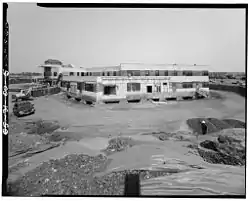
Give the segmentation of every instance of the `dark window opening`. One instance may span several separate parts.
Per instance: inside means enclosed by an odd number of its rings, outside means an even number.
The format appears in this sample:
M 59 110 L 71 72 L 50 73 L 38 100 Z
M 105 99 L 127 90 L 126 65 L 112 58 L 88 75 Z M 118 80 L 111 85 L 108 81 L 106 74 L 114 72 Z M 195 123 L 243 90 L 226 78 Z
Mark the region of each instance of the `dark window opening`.
M 163 83 L 163 85 L 167 85 L 167 83 Z
M 116 86 L 104 86 L 104 95 L 116 95 Z
M 113 74 L 113 76 L 116 76 L 116 71 L 114 71 Z
M 81 72 L 81 76 L 84 76 L 84 72 Z
M 152 93 L 152 86 L 147 86 L 147 93 Z
M 177 71 L 173 71 L 173 76 L 177 76 Z
M 183 88 L 193 88 L 193 83 L 183 83 Z
M 209 87 L 209 83 L 208 82 L 204 82 L 203 84 L 202 82 L 202 87 L 204 88 L 208 88 Z
M 70 72 L 69 74 L 70 76 L 74 76 L 74 72 Z
M 149 74 L 150 74 L 148 70 L 145 72 L 145 76 L 149 76 Z
M 105 72 L 102 72 L 102 76 L 105 76 Z
M 208 71 L 203 71 L 202 74 L 204 76 L 208 76 L 209 75 Z
M 156 92 L 161 92 L 161 86 L 156 86 Z
M 107 76 L 110 76 L 110 72 L 107 72 Z
M 155 76 L 159 76 L 159 70 L 156 70 L 155 72 Z
M 92 72 L 89 72 L 89 76 L 92 76 Z
M 193 72 L 191 71 L 183 71 L 183 76 L 193 76 Z
M 141 90 L 141 86 L 140 83 L 127 83 L 127 91 L 130 92 L 140 91 Z
M 96 90 L 95 84 L 87 83 L 85 83 L 85 91 L 93 92 L 97 91 Z
M 54 76 L 57 76 L 57 72 L 54 72 Z
M 166 76 L 168 76 L 168 71 L 165 71 L 164 74 Z
M 82 91 L 82 90 L 83 86 L 82 88 L 83 84 L 81 82 L 77 82 L 77 88 L 81 93 Z

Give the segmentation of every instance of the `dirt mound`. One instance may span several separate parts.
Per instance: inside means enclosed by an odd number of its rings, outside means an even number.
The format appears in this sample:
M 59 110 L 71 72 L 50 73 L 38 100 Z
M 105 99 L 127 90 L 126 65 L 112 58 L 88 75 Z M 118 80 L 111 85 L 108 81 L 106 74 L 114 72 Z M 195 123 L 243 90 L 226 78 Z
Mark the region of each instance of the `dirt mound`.
M 109 141 L 109 143 L 108 147 L 104 150 L 103 151 L 107 154 L 109 155 L 116 152 L 122 151 L 126 149 L 135 145 L 136 144 L 135 141 L 134 142 L 131 138 L 125 137 L 116 137 L 118 138 L 114 138 Z
M 240 144 L 241 141 L 238 140 L 231 137 L 224 136 L 220 135 L 218 138 L 218 142 L 214 141 L 206 140 L 200 143 L 201 148 L 198 148 L 198 152 L 202 158 L 206 161 L 210 163 L 220 164 L 233 165 L 245 165 L 245 153 L 246 155 L 245 147 Z
M 155 132 L 142 134 L 145 135 L 152 135 L 159 139 L 159 140 L 164 141 L 170 140 L 183 141 L 189 141 L 189 137 L 194 136 L 194 134 L 192 132 L 186 131 L 167 132 L 163 132 L 162 131 L 158 132 Z
M 41 135 L 47 133 L 51 133 L 55 131 L 56 129 L 60 128 L 60 126 L 57 121 L 49 121 L 39 120 L 37 121 L 26 122 L 27 127 L 26 127 L 28 130 L 28 132 L 26 133 L 31 134 L 37 134 Z
M 230 119 L 225 119 L 220 120 L 215 118 L 191 118 L 193 119 L 188 119 L 187 122 L 188 125 L 195 133 L 202 134 L 202 131 L 200 122 L 204 120 L 206 122 L 207 128 L 208 128 L 207 133 L 212 133 L 220 131 L 224 129 L 235 128 L 245 128 L 245 123 L 238 120 Z

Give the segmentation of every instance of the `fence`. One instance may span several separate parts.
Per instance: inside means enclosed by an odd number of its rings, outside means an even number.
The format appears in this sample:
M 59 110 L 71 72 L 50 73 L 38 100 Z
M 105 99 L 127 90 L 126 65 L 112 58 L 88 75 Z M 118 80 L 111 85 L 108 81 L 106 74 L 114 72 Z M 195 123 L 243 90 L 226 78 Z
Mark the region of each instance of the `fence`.
M 247 93 L 247 88 L 239 86 L 234 85 L 230 85 L 214 84 L 209 84 L 209 88 L 213 90 L 217 90 L 226 91 L 233 92 L 239 94 L 241 96 L 246 97 Z
M 32 98 L 33 97 L 38 97 L 48 95 L 56 94 L 60 92 L 62 90 L 58 87 L 50 87 L 52 88 L 47 89 L 49 88 L 41 89 L 36 89 L 31 91 Z

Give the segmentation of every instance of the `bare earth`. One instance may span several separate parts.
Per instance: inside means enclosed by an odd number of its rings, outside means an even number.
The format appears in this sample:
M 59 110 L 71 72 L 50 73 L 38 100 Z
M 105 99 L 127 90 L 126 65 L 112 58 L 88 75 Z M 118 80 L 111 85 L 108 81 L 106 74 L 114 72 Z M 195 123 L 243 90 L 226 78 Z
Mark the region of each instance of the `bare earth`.
M 140 103 L 126 104 L 111 104 L 94 107 L 87 106 L 77 102 L 68 100 L 61 94 L 45 97 L 38 98 L 34 100 L 36 111 L 34 115 L 29 116 L 18 119 L 15 117 L 11 116 L 12 119 L 18 122 L 37 119 L 50 120 L 57 120 L 63 129 L 57 129 L 54 133 L 63 138 L 67 137 L 69 140 L 64 144 L 56 148 L 29 157 L 26 161 L 28 165 L 20 168 L 9 175 L 10 180 L 14 179 L 37 166 L 43 161 L 47 161 L 52 158 L 60 158 L 68 154 L 75 153 L 81 153 L 91 155 L 96 155 L 108 146 L 108 141 L 115 136 L 129 136 L 137 142 L 137 145 L 124 151 L 110 155 L 107 157 L 113 159 L 104 173 L 110 172 L 116 170 L 147 168 L 155 169 L 164 168 L 177 168 L 187 170 L 167 177 L 165 176 L 154 178 L 147 180 L 142 183 L 142 194 L 162 194 L 160 195 L 181 194 L 245 194 L 245 167 L 238 167 L 226 165 L 220 165 L 210 164 L 204 161 L 201 157 L 191 153 L 187 146 L 191 143 L 198 143 L 194 135 L 185 135 L 185 132 L 190 131 L 186 123 L 186 119 L 199 117 L 230 118 L 245 121 L 245 99 L 233 93 L 223 92 L 219 92 L 227 98 L 223 101 L 218 99 L 189 101 L 177 103 L 174 102 L 166 104 Z M 148 133 L 161 132 L 166 132 L 183 131 L 185 140 L 181 141 L 174 140 L 162 141 L 151 135 L 144 135 Z M 20 129 L 17 129 L 9 136 L 20 135 Z M 201 166 L 205 169 L 198 169 L 190 168 L 190 165 L 196 165 Z M 18 158 L 10 159 L 10 165 L 22 159 Z M 200 141 L 212 136 L 200 136 L 199 141 Z M 167 161 L 163 166 L 162 161 Z M 14 105 L 11 103 L 10 108 Z

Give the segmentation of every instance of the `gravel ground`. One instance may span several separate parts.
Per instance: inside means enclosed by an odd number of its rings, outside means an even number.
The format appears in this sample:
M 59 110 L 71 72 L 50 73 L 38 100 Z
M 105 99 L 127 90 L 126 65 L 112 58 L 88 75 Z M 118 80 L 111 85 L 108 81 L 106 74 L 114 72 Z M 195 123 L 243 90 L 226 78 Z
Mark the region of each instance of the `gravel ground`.
M 19 179 L 14 183 L 9 184 L 9 194 L 17 196 L 30 196 L 55 195 L 124 195 L 125 177 L 128 174 L 136 174 L 140 176 L 140 181 L 152 178 L 181 172 L 180 170 L 176 169 L 154 171 L 148 170 L 127 170 L 109 173 L 103 176 L 98 177 L 94 174 L 102 171 L 106 168 L 110 161 L 103 154 L 93 157 L 85 155 L 75 155 L 69 155 L 62 159 L 58 160 L 51 160 L 40 165 L 40 166 L 29 172 Z

